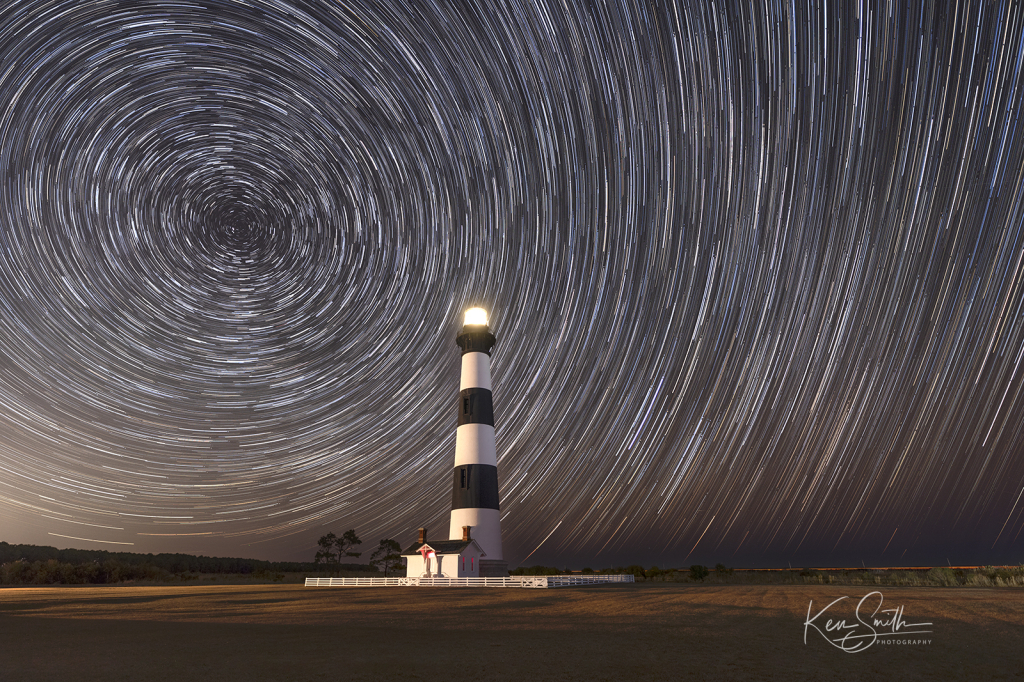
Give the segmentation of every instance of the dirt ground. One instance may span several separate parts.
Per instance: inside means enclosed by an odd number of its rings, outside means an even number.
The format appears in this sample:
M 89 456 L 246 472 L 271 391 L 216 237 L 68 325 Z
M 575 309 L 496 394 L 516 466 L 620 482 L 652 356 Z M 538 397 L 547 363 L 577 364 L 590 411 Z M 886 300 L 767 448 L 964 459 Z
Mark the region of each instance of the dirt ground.
M 872 627 L 876 633 L 898 631 L 900 635 L 876 639 L 857 619 L 857 603 L 871 590 L 847 586 L 702 586 L 665 583 L 565 588 L 543 590 L 487 588 L 309 588 L 291 585 L 34 588 L 0 588 L 0 679 L 7 680 L 371 680 L 674 680 L 678 679 L 857 680 L 1024 679 L 1024 589 L 881 588 L 883 603 L 870 596 L 858 611 L 864 620 L 897 618 L 895 625 Z M 863 649 L 849 654 L 831 642 L 847 632 L 846 647 Z M 853 626 L 830 631 L 827 620 Z

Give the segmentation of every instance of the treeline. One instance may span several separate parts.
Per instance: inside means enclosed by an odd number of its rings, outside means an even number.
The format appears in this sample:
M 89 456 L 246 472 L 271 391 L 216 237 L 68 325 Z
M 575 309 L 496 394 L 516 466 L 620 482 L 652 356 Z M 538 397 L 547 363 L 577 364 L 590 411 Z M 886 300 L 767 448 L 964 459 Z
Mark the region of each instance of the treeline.
M 682 569 L 653 567 L 647 568 L 637 565 L 596 570 L 584 567 L 581 574 L 632 574 L 636 581 L 731 584 L 814 584 L 953 587 L 960 586 L 997 587 L 1024 586 L 1024 565 L 1000 567 L 987 566 L 970 569 L 957 569 L 942 567 L 915 570 L 899 569 L 852 569 L 820 570 L 811 568 L 772 571 L 742 570 L 738 572 L 720 563 L 712 568 L 697 564 Z M 545 566 L 530 566 L 510 571 L 511 575 L 521 576 L 566 575 L 581 572 Z
M 100 584 L 122 582 L 132 580 L 170 580 L 176 575 L 194 573 L 221 574 L 262 574 L 292 572 L 318 572 L 323 570 L 323 566 L 310 562 L 273 562 L 253 559 L 199 556 L 186 554 L 145 554 L 99 550 L 59 549 L 50 546 L 14 545 L 0 541 L 0 584 Z M 347 571 L 377 573 L 374 567 L 361 564 L 343 564 L 337 568 Z
M 0 565 L 0 585 L 41 585 L 62 584 L 71 585 L 94 584 L 105 584 L 139 580 L 158 581 L 168 581 L 174 579 L 174 574 L 149 564 L 126 564 L 110 559 L 102 563 L 97 562 L 78 564 L 72 564 L 50 559 L 46 561 L 20 561 L 8 562 Z
M 519 567 L 509 571 L 510 575 L 515 576 L 545 576 L 568 575 L 580 572 L 566 568 L 562 570 L 555 567 L 537 565 L 529 567 Z M 627 567 L 620 567 L 595 570 L 591 568 L 583 568 L 582 573 L 586 575 L 595 574 L 631 574 L 643 578 L 646 574 L 644 568 L 638 565 L 632 565 Z
M 508 572 L 513 576 L 526 576 L 567 575 L 578 573 L 585 575 L 602 574 L 619 574 L 632 575 L 638 580 L 658 578 L 673 572 L 675 569 L 660 569 L 656 566 L 646 569 L 639 565 L 633 565 L 622 567 L 613 567 L 601 569 L 584 568 L 581 572 L 568 569 L 561 569 L 547 566 L 538 565 L 529 567 L 519 567 Z

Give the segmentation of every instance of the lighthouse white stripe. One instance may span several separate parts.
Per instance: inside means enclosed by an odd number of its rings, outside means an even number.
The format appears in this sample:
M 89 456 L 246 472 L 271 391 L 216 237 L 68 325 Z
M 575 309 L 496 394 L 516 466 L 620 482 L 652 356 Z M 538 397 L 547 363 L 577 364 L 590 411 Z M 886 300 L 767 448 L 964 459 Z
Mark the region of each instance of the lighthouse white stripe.
M 494 426 L 483 424 L 465 424 L 457 427 L 455 462 L 456 467 L 469 464 L 486 464 L 496 466 Z
M 483 388 L 491 390 L 490 366 L 490 357 L 484 352 L 470 352 L 462 355 L 462 365 L 460 385 L 460 390 L 471 388 Z
M 462 526 L 471 526 L 471 536 L 484 551 L 486 560 L 503 560 L 500 526 L 500 511 L 493 509 L 464 508 L 452 510 L 451 517 L 449 539 L 462 539 Z

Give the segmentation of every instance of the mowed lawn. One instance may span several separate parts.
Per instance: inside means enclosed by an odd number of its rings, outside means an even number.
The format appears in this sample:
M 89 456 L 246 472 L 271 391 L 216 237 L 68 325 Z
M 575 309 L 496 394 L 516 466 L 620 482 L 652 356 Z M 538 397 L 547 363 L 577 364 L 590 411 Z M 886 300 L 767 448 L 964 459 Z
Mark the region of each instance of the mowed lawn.
M 488 588 L 309 588 L 292 585 L 0 588 L 0 679 L 21 680 L 410 680 L 664 680 L 687 679 L 861 680 L 1016 679 L 1024 678 L 1024 589 L 882 588 L 885 608 L 900 608 L 903 623 L 931 622 L 931 633 L 897 638 L 930 640 L 931 644 L 877 644 L 857 653 L 844 653 L 812 627 L 803 641 L 810 600 L 814 614 L 839 597 L 850 596 L 814 622 L 822 631 L 829 616 L 855 623 L 854 606 L 870 589 L 846 586 L 700 586 L 653 583 L 540 590 Z

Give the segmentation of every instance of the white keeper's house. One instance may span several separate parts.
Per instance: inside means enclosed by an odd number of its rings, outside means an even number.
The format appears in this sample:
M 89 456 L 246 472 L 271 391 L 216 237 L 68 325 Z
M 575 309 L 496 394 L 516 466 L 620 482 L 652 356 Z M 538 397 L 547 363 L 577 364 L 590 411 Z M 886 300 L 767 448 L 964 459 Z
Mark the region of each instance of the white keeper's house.
M 464 526 L 462 540 L 443 540 L 429 541 L 426 537 L 426 528 L 419 528 L 419 539 L 402 553 L 407 563 L 407 577 L 433 577 L 437 578 L 480 577 L 480 560 L 485 554 L 477 542 L 470 537 L 470 526 Z

